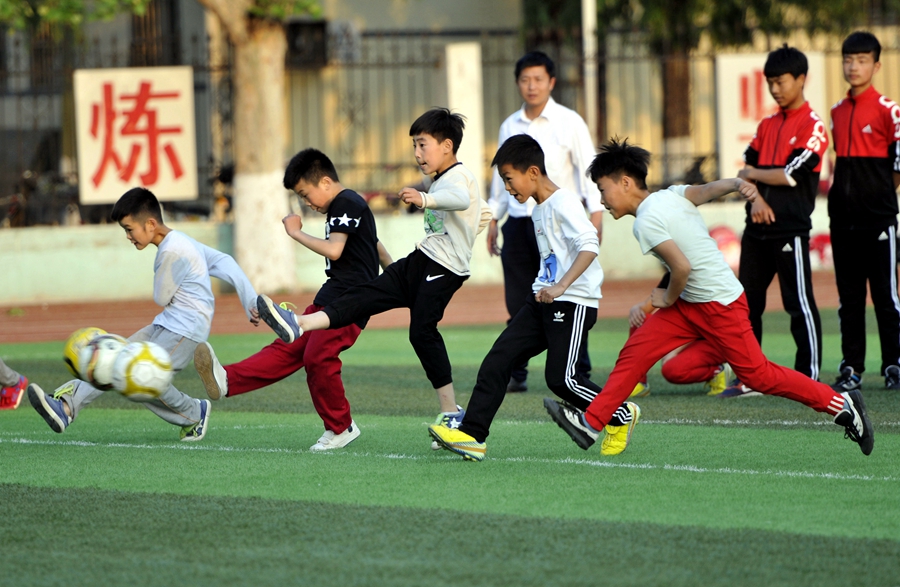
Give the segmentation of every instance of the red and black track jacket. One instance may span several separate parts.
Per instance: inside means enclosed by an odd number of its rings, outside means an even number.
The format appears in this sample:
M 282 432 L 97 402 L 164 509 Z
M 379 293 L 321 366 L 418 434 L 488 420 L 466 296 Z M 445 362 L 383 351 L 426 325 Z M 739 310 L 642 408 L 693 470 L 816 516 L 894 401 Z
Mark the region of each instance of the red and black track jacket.
M 744 159 L 747 164 L 760 169 L 783 168 L 791 186 L 775 186 L 757 182 L 759 192 L 774 212 L 775 222 L 769 225 L 753 223 L 750 215 L 751 203 L 746 206 L 747 213 L 745 233 L 760 239 L 808 236 L 811 229 L 811 214 L 814 209 L 822 158 L 829 144 L 824 122 L 811 108 L 807 102 L 798 108 L 790 110 L 782 110 L 760 121 L 756 134 L 744 154 Z
M 849 229 L 859 228 L 882 229 L 894 224 L 899 209 L 893 181 L 893 172 L 900 172 L 900 106 L 877 92 L 873 86 L 856 96 L 847 96 L 832 107 L 831 112 L 834 147 L 837 156 L 833 183 L 828 195 L 828 211 L 832 228 Z

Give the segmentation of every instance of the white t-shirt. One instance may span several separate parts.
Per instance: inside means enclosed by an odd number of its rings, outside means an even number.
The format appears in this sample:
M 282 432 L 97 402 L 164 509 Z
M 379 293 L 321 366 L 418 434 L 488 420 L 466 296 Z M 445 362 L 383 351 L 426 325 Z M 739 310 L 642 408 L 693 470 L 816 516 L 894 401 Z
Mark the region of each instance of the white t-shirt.
M 251 307 L 255 307 L 257 294 L 246 276 L 231 256 L 209 247 L 178 231 L 172 230 L 167 234 L 159 245 L 154 264 L 154 301 L 164 308 L 152 323 L 197 342 L 203 342 L 208 338 L 214 311 L 214 298 L 211 288 L 210 277 L 216 277 L 232 285 L 236 290 L 249 319 Z
M 525 115 L 525 106 L 508 117 L 501 125 L 498 138 L 498 146 L 503 144 L 509 137 L 520 134 L 527 134 L 536 140 L 544 151 L 547 176 L 558 186 L 574 192 L 590 213 L 604 210 L 597 186 L 585 175 L 596 153 L 587 125 L 578 113 L 557 103 L 551 97 L 539 116 L 532 120 Z M 489 204 L 494 217 L 499 221 L 508 213 L 512 217 L 525 217 L 531 215 L 535 200 L 529 199 L 522 205 L 506 191 L 496 167 L 493 172 Z
M 535 206 L 532 215 L 537 242 L 541 257 L 541 262 L 538 275 L 533 284 L 533 291 L 537 292 L 543 288 L 553 286 L 569 269 L 580 251 L 599 253 L 599 242 L 596 229 L 586 217 L 580 199 L 569 190 L 559 189 L 542 203 Z M 573 302 L 597 309 L 604 275 L 599 262 L 595 259 L 588 267 L 557 300 Z
M 695 205 L 685 198 L 686 185 L 678 185 L 650 194 L 638 207 L 632 233 L 640 244 L 643 254 L 653 253 L 652 249 L 666 240 L 672 239 L 691 264 L 691 269 L 686 286 L 680 297 L 686 301 L 694 303 L 718 302 L 726 306 L 736 300 L 743 292 L 743 288 L 724 258 Z

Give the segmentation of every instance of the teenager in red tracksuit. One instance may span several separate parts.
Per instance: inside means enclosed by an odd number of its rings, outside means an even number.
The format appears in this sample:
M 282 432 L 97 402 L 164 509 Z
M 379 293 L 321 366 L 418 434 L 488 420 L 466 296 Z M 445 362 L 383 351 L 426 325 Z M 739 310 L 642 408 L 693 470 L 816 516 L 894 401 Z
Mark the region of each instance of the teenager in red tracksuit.
M 780 111 L 762 120 L 745 154 L 746 167 L 739 172 L 739 177 L 757 184 L 761 197 L 747 204 L 746 227 L 742 237 L 739 279 L 745 289 L 751 322 L 755 336 L 762 342 L 762 317 L 766 303 L 766 292 L 774 277 L 778 276 L 784 308 L 791 316 L 791 331 L 797 347 L 794 369 L 818 381 L 821 359 L 821 323 L 813 293 L 809 260 L 809 236 L 822 159 L 828 145 L 825 124 L 804 99 L 803 91 L 808 65 L 805 54 L 786 45 L 769 54 L 764 69 L 770 92 Z M 722 393 L 724 397 L 744 395 L 753 391 L 737 382 L 735 386 Z
M 880 68 L 880 44 L 875 36 L 866 32 L 856 32 L 847 37 L 842 46 L 844 79 L 851 85 L 847 95 L 831 109 L 832 133 L 837 157 L 833 184 L 829 192 L 828 205 L 837 290 L 840 298 L 839 312 L 842 348 L 840 375 L 833 387 L 840 392 L 860 388 L 865 367 L 866 340 L 865 311 L 868 281 L 874 306 L 881 346 L 881 371 L 887 389 L 900 389 L 900 303 L 897 279 L 897 224 L 898 204 L 895 190 L 900 181 L 900 106 L 877 92 L 872 83 L 872 77 Z
M 316 452 L 342 448 L 358 437 L 361 432 L 352 419 L 341 376 L 342 363 L 339 354 L 354 344 L 367 322 L 367 317 L 353 324 L 332 330 L 307 332 L 289 344 L 278 339 L 255 354 L 237 363 L 221 366 L 208 342 L 198 345 L 194 357 L 195 366 L 210 398 L 216 400 L 249 392 L 273 384 L 304 368 L 313 405 L 323 421 L 325 433 L 310 449 Z M 288 165 L 284 177 L 285 188 L 294 191 L 314 210 L 326 215 L 325 239 L 303 233 L 301 217 L 292 214 L 282 219 L 288 235 L 312 251 L 326 257 L 326 274 L 328 278 L 304 313 L 309 314 L 320 310 L 350 287 L 370 281 L 377 276 L 379 263 L 385 268 L 391 261 L 390 256 L 378 240 L 374 217 L 366 202 L 359 194 L 342 186 L 332 162 L 325 154 L 313 149 L 306 149 L 295 155 Z

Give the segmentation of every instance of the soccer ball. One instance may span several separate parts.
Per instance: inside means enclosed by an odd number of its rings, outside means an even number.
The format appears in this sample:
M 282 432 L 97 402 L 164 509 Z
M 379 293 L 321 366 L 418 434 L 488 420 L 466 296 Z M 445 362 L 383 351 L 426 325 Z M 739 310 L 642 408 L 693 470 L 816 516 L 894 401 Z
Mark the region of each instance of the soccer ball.
M 128 343 L 119 353 L 115 361 L 112 378 L 113 388 L 129 399 L 135 401 L 150 401 L 157 398 L 168 389 L 174 375 L 169 354 L 165 349 L 153 342 L 142 341 Z
M 112 388 L 113 367 L 118 354 L 128 343 L 126 338 L 114 334 L 102 334 L 95 337 L 79 351 L 78 369 L 82 379 L 100 390 L 108 390 Z
M 105 330 L 95 327 L 88 327 L 79 329 L 72 333 L 66 342 L 64 348 L 63 359 L 69 371 L 78 379 L 83 379 L 79 370 L 79 357 L 81 350 L 97 336 L 107 334 Z

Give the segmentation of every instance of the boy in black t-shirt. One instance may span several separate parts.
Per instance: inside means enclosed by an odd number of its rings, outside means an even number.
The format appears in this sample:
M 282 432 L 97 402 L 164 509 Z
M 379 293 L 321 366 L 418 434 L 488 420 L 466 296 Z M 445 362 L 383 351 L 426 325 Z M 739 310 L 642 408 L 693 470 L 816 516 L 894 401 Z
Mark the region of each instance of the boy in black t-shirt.
M 880 68 L 880 43 L 872 33 L 858 31 L 848 36 L 842 45 L 844 79 L 850 84 L 847 96 L 832 107 L 832 132 L 836 157 L 834 180 L 827 199 L 836 282 L 840 303 L 839 311 L 842 353 L 840 375 L 832 388 L 841 392 L 860 388 L 865 367 L 866 341 L 865 313 L 867 281 L 871 292 L 881 345 L 881 371 L 887 389 L 900 389 L 900 302 L 897 284 L 897 221 L 898 205 L 896 191 L 900 178 L 900 106 L 877 91 L 872 84 L 872 78 Z
M 198 345 L 194 355 L 195 366 L 211 399 L 242 394 L 278 382 L 305 366 L 312 401 L 325 426 L 325 434 L 309 449 L 315 452 L 341 448 L 359 436 L 359 429 L 352 420 L 341 377 L 340 353 L 353 345 L 367 322 L 367 318 L 338 329 L 307 332 L 289 344 L 279 339 L 239 363 L 221 366 L 208 342 Z M 326 274 L 328 278 L 304 313 L 319 311 L 351 286 L 370 281 L 378 275 L 378 264 L 385 268 L 392 260 L 378 239 L 373 214 L 360 194 L 341 186 L 334 166 L 327 156 L 314 149 L 306 149 L 295 155 L 288 165 L 284 178 L 285 187 L 295 192 L 312 209 L 326 215 L 326 230 L 324 239 L 303 232 L 302 217 L 292 214 L 282 219 L 289 236 L 312 251 L 326 258 Z

